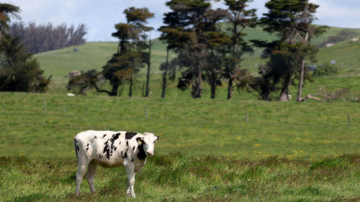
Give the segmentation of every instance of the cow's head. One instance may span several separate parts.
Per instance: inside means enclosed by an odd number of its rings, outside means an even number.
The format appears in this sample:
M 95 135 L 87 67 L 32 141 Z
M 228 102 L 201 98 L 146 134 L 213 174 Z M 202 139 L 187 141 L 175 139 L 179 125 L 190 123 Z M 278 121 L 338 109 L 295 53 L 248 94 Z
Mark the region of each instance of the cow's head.
M 145 151 L 148 156 L 152 156 L 154 153 L 154 145 L 159 138 L 159 136 L 156 136 L 152 133 L 143 133 L 144 137 L 139 139 L 140 143 L 143 144 L 144 151 Z

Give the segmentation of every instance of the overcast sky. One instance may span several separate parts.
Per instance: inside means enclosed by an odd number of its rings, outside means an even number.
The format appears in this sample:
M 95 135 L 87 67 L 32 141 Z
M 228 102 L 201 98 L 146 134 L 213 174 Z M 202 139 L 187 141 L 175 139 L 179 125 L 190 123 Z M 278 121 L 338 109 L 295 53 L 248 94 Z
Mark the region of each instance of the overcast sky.
M 22 21 L 26 23 L 30 22 L 34 22 L 38 24 L 42 24 L 50 22 L 54 25 L 58 25 L 64 23 L 68 25 L 74 24 L 76 26 L 82 23 L 86 25 L 88 29 L 88 34 L 84 36 L 87 41 L 116 41 L 116 38 L 111 37 L 111 33 L 115 31 L 114 24 L 121 22 L 126 22 L 123 10 L 132 6 L 138 8 L 147 7 L 151 12 L 155 13 L 155 17 L 149 20 L 149 25 L 157 29 L 162 25 L 163 14 L 170 11 L 165 5 L 166 0 L 105 0 L 101 1 L 97 0 L 63 0 L 59 1 L 53 0 L 11 0 L 6 2 L 20 7 L 21 11 L 20 16 Z M 316 15 L 318 19 L 315 24 L 347 28 L 360 28 L 360 0 L 308 0 L 321 6 Z M 258 9 L 257 15 L 260 17 L 268 11 L 264 6 L 268 0 L 255 0 L 248 6 Z M 222 2 L 213 5 L 213 8 L 224 7 Z M 160 33 L 153 30 L 152 38 L 158 37 Z

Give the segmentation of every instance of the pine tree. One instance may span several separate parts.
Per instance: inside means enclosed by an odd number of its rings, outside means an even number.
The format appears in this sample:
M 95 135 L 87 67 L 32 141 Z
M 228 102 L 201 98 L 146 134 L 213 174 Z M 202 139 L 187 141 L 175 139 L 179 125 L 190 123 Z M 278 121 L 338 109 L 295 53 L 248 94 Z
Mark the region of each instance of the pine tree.
M 316 27 L 310 24 L 316 19 L 314 16 L 316 9 L 320 6 L 308 2 L 308 0 L 270 0 L 265 5 L 269 10 L 269 12 L 264 14 L 264 17 L 260 19 L 259 24 L 264 27 L 264 31 L 278 35 L 280 38 L 272 42 L 267 42 L 256 40 L 253 41 L 257 46 L 265 48 L 262 56 L 269 59 L 267 66 L 269 67 L 266 74 L 263 78 L 267 79 L 272 78 L 272 85 L 276 85 L 281 82 L 280 94 L 279 101 L 287 101 L 290 86 L 293 82 L 293 76 L 296 74 L 300 74 L 299 79 L 299 86 L 300 92 L 303 84 L 305 60 L 306 57 L 314 61 L 317 52 L 316 47 L 310 44 L 310 41 L 313 36 L 317 36 L 325 32 L 327 27 L 325 26 Z M 271 89 L 276 89 L 275 87 L 271 87 Z
M 43 75 L 44 71 L 40 69 L 40 65 L 36 60 L 31 58 L 32 54 L 26 52 L 26 48 L 22 45 L 20 37 L 13 37 L 6 32 L 9 27 L 10 15 L 17 16 L 16 12 L 19 12 L 19 8 L 10 4 L 0 4 L 0 75 L 0 91 L 10 91 L 33 92 L 46 92 L 46 91 L 51 80 L 51 75 L 47 78 Z

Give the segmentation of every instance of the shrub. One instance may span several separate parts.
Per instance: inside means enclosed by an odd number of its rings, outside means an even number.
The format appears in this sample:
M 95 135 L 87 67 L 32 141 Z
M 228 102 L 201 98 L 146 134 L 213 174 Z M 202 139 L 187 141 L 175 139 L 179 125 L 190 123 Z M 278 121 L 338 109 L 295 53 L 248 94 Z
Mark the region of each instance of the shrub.
M 337 75 L 339 71 L 337 66 L 336 65 L 328 64 L 327 63 L 321 66 L 318 66 L 314 71 L 312 75 L 314 77 L 324 76 Z

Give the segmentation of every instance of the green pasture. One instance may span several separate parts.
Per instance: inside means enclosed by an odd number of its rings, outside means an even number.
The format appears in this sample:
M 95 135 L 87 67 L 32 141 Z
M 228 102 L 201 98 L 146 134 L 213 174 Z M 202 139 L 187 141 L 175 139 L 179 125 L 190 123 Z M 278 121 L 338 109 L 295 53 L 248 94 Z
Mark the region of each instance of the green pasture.
M 96 95 L 70 97 L 60 93 L 33 94 L 25 93 L 0 93 L 1 107 L 0 125 L 1 129 L 0 142 L 0 201 L 203 201 L 359 201 L 360 185 L 360 149 L 359 145 L 360 109 L 355 101 L 318 102 L 309 100 L 305 103 L 287 102 L 270 102 L 258 101 L 245 94 L 237 94 L 230 102 L 223 97 L 212 101 L 208 95 L 201 99 L 191 99 L 187 92 L 179 92 L 176 96 L 173 88 L 165 100 L 158 97 L 144 98 L 137 96 L 131 98 Z M 135 191 L 137 198 L 133 199 L 126 196 L 126 173 L 124 168 L 98 169 L 95 184 L 98 194 L 92 195 L 89 190 L 86 179 L 82 183 L 80 196 L 75 196 L 75 176 L 77 169 L 76 157 L 73 146 L 73 138 L 79 131 L 91 130 L 123 130 L 139 132 L 153 132 L 160 137 L 155 149 L 155 156 L 148 159 L 148 163 L 136 177 Z M 220 94 L 225 94 L 226 89 L 220 89 Z M 348 114 L 352 123 L 348 126 Z M 148 116 L 144 117 L 146 107 Z M 341 83 L 340 77 L 335 83 Z M 44 99 L 47 105 L 44 111 Z
M 309 100 L 305 103 L 298 103 L 294 101 L 282 103 L 240 99 L 241 95 L 230 101 L 224 99 L 212 100 L 208 98 L 192 99 L 184 92 L 178 94 L 178 98 L 170 97 L 166 99 L 159 98 L 91 96 L 81 96 L 69 97 L 65 95 L 47 94 L 1 93 L 1 120 L 0 153 L 5 156 L 16 155 L 24 155 L 46 157 L 58 156 L 63 157 L 74 157 L 73 143 L 73 137 L 79 132 L 87 130 L 122 130 L 138 132 L 153 132 L 160 136 L 161 140 L 156 148 L 158 154 L 165 155 L 172 151 L 179 151 L 191 156 L 205 155 L 226 156 L 233 156 L 240 159 L 255 159 L 273 156 L 306 159 L 320 159 L 330 155 L 356 153 L 360 152 L 359 142 L 360 110 L 358 102 L 350 101 L 318 102 Z M 46 103 L 46 113 L 44 109 L 44 99 Z M 350 127 L 348 123 L 348 115 L 350 115 Z M 146 108 L 148 117 L 144 117 Z M 248 123 L 244 114 L 247 113 Z
M 295 103 L 297 87 L 293 85 L 289 90 L 294 100 L 287 102 L 266 102 L 258 100 L 257 94 L 244 91 L 234 92 L 233 100 L 227 100 L 227 82 L 217 88 L 216 99 L 210 99 L 210 87 L 204 83 L 202 99 L 191 99 L 189 91 L 178 91 L 176 81 L 168 87 L 165 99 L 160 98 L 161 93 L 159 64 L 165 61 L 165 45 L 159 42 L 154 44 L 152 66 L 154 72 L 150 81 L 151 96 L 147 98 L 142 97 L 141 88 L 145 80 L 143 72 L 137 79 L 135 92 L 132 97 L 128 97 L 128 85 L 124 86 L 121 96 L 111 97 L 91 91 L 85 96 L 67 97 L 66 83 L 69 70 L 84 71 L 101 68 L 116 50 L 117 42 L 93 42 L 82 45 L 35 55 L 46 75 L 54 75 L 49 90 L 46 94 L 0 92 L 0 201 L 285 201 L 360 201 L 360 118 L 359 59 L 356 52 L 360 49 L 360 43 L 343 42 L 329 48 L 320 49 L 318 56 L 318 65 L 336 59 L 341 74 L 331 76 L 314 78 L 314 82 L 306 81 L 302 96 L 317 93 L 320 88 L 328 92 L 335 92 L 340 89 L 347 89 L 347 93 L 338 100 L 323 102 L 311 100 L 301 103 Z M 98 168 L 95 184 L 97 194 L 91 195 L 85 178 L 82 184 L 80 196 L 74 196 L 77 165 L 73 144 L 75 134 L 87 130 L 105 130 L 143 132 L 152 132 L 161 137 L 155 147 L 155 155 L 149 159 L 142 172 L 136 175 L 135 191 L 137 199 L 126 197 L 126 173 L 124 168 L 106 169 Z M 265 63 L 256 54 L 243 61 L 242 66 L 256 75 L 256 64 Z M 248 36 L 258 38 L 256 34 L 267 40 L 274 36 L 265 35 L 257 30 Z M 336 35 L 341 29 L 332 27 L 326 36 Z M 325 40 L 325 35 L 322 39 L 314 39 L 313 44 Z M 81 52 L 73 52 L 74 47 Z M 106 83 L 103 88 L 110 87 Z

